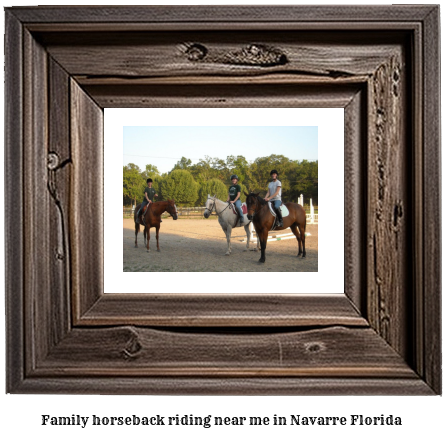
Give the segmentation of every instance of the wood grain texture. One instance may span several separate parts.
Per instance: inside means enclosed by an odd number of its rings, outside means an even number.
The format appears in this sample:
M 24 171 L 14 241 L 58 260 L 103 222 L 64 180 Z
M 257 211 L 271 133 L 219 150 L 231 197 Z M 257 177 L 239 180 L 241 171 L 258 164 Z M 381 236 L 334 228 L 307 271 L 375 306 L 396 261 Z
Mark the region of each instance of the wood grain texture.
M 424 197 L 423 202 L 423 240 L 423 284 L 424 288 L 422 337 L 424 342 L 424 365 L 423 374 L 431 386 L 441 393 L 442 388 L 441 373 L 442 366 L 441 345 L 442 336 L 441 325 L 441 274 L 441 253 L 442 249 L 441 230 L 441 194 L 437 188 L 441 188 L 441 115 L 440 111 L 441 87 L 440 82 L 435 78 L 440 78 L 440 61 L 435 54 L 440 52 L 440 40 L 431 36 L 439 32 L 440 24 L 440 17 L 438 8 L 434 8 L 430 14 L 426 17 L 424 39 L 428 42 L 425 47 L 423 70 L 424 84 L 424 121 L 423 126 L 424 154 L 423 173 L 424 177 L 423 188 Z
M 48 67 L 49 86 L 48 95 L 48 114 L 49 118 L 48 131 L 47 166 L 47 187 L 51 200 L 49 204 L 49 229 L 53 231 L 49 233 L 49 250 L 51 257 L 51 281 L 49 289 L 51 296 L 52 318 L 54 342 L 57 343 L 64 337 L 71 327 L 70 301 L 71 297 L 69 233 L 69 209 L 72 165 L 69 134 L 70 130 L 69 84 L 70 78 L 66 71 L 61 68 L 53 59 L 48 58 Z
M 88 85 L 83 87 L 94 99 L 100 105 L 107 107 L 163 107 L 167 108 L 182 107 L 225 107 L 229 108 L 256 107 L 265 108 L 270 106 L 283 108 L 300 107 L 342 107 L 346 106 L 359 88 L 359 84 L 344 84 L 338 87 L 330 84 L 304 84 L 296 87 L 292 84 L 271 84 L 261 85 L 236 83 L 238 84 L 212 85 L 199 84 L 165 85 Z
M 23 228 L 23 155 L 23 107 L 22 103 L 23 89 L 23 54 L 21 50 L 23 44 L 22 33 L 22 24 L 7 10 L 5 16 L 5 85 L 5 149 L 5 205 L 11 207 L 5 209 L 5 236 L 11 236 L 5 239 L 5 287 L 6 323 L 9 328 L 6 332 L 6 348 L 8 352 L 6 359 L 6 384 L 10 391 L 17 388 L 23 383 L 24 375 L 24 359 L 25 349 L 23 343 L 24 336 L 23 305 L 25 288 L 23 274 L 24 269 L 23 256 L 24 237 Z
M 149 326 L 178 327 L 315 327 L 338 325 L 349 327 L 367 327 L 368 323 L 356 310 L 344 294 L 312 295 L 295 294 L 291 295 L 234 295 L 150 294 L 104 294 L 79 320 L 77 326 L 98 326 L 121 324 L 128 324 Z
M 395 351 L 386 344 L 372 329 L 366 328 L 358 330 L 341 327 L 332 327 L 285 332 L 267 333 L 250 333 L 241 330 L 217 333 L 215 343 L 213 332 L 205 330 L 189 332 L 185 331 L 158 330 L 128 326 L 101 329 L 75 329 L 49 353 L 32 375 L 68 375 L 163 376 L 175 375 L 180 376 L 251 376 L 354 377 L 358 375 L 368 377 L 388 377 L 418 379 L 416 375 Z
M 406 340 L 409 306 L 407 289 L 411 281 L 407 255 L 409 231 L 406 220 L 410 203 L 407 172 L 408 154 L 409 149 L 404 130 L 407 125 L 406 121 L 407 114 L 400 109 L 406 106 L 404 94 L 405 90 L 404 85 L 406 78 L 402 53 L 397 53 L 380 65 L 369 82 L 368 95 L 370 110 L 368 117 L 368 231 L 368 317 L 371 324 L 386 340 L 405 356 L 408 345 Z
M 29 33 L 24 31 L 24 119 L 33 120 L 40 119 L 42 123 L 30 123 L 25 125 L 23 147 L 26 152 L 23 157 L 24 175 L 23 182 L 25 195 L 23 200 L 25 224 L 33 224 L 26 228 L 26 234 L 24 250 L 25 272 L 24 271 L 25 287 L 34 293 L 26 295 L 24 305 L 26 334 L 26 364 L 28 371 L 34 369 L 38 361 L 43 359 L 54 344 L 53 331 L 48 321 L 52 319 L 53 311 L 50 293 L 50 276 L 47 268 L 50 263 L 49 237 L 51 233 L 49 213 L 50 198 L 47 188 L 47 144 L 48 96 L 47 83 L 43 80 L 47 75 L 47 55 L 43 47 L 36 42 Z
M 363 377 L 355 378 L 309 378 L 273 377 L 213 378 L 185 377 L 149 377 L 143 378 L 115 377 L 89 377 L 84 379 L 68 377 L 51 377 L 27 379 L 21 387 L 17 388 L 17 393 L 47 393 L 58 394 L 62 392 L 67 392 L 71 394 L 137 394 L 170 395 L 184 394 L 191 395 L 282 395 L 291 396 L 298 395 L 313 396 L 336 395 L 428 395 L 434 395 L 433 391 L 422 381 L 418 379 L 367 378 Z
M 313 7 L 88 8 L 11 8 L 7 9 L 6 105 L 7 225 L 8 392 L 247 394 L 441 394 L 440 320 L 441 218 L 432 207 L 440 203 L 440 123 L 435 81 L 439 77 L 438 8 L 434 7 Z M 313 297 L 267 296 L 256 298 L 237 296 L 103 296 L 103 220 L 100 207 L 103 201 L 103 111 L 104 106 L 173 107 L 282 107 L 337 106 L 345 108 L 346 254 L 346 296 Z M 25 235 L 24 220 L 31 210 L 40 217 Z M 284 62 L 263 61 L 267 50 L 284 55 Z M 186 50 L 195 41 L 202 45 L 207 54 Z M 40 195 L 34 200 L 26 194 L 36 187 Z M 20 205 L 15 207 L 18 186 Z
M 80 315 L 90 308 L 103 293 L 103 153 L 103 112 L 79 86 L 71 79 L 70 88 L 71 140 L 71 156 L 73 171 L 70 199 L 70 229 L 71 275 L 73 310 L 73 317 L 75 321 Z
M 365 90 L 362 86 L 361 91 L 357 92 L 345 107 L 345 149 L 344 153 L 345 159 L 345 172 L 344 197 L 347 201 L 344 206 L 344 224 L 343 228 L 345 252 L 345 292 L 363 317 L 367 318 L 367 296 L 360 291 L 366 287 L 366 250 L 365 239 L 367 227 L 367 217 L 365 213 L 365 196 L 367 188 L 366 164 L 367 150 L 367 138 L 365 121 L 367 120 L 367 102 Z
M 371 73 L 389 56 L 395 45 L 401 43 L 407 34 L 396 35 L 394 41 L 387 44 L 382 41 L 393 41 L 389 33 L 383 35 L 373 34 L 373 42 L 366 36 L 364 43 L 358 44 L 358 35 L 353 35 L 354 45 L 351 54 L 346 47 L 346 35 L 332 45 L 330 33 L 325 33 L 322 40 L 318 35 L 311 42 L 304 32 L 279 32 L 269 34 L 261 32 L 219 32 L 168 32 L 133 33 L 125 34 L 124 41 L 119 34 L 103 34 L 95 32 L 72 43 L 71 33 L 51 35 L 51 39 L 41 37 L 50 55 L 74 75 L 79 76 L 113 78 L 168 77 L 196 75 L 202 76 L 221 75 L 249 77 L 264 74 L 264 69 L 267 75 L 280 73 L 299 74 L 329 78 L 346 77 Z M 267 47 L 269 51 L 276 51 L 282 54 L 286 61 L 283 65 L 273 65 L 255 64 L 254 60 L 260 61 L 265 56 L 260 56 L 240 57 L 238 53 L 256 53 L 261 46 Z M 199 59 L 192 58 L 188 51 L 195 43 L 204 48 L 206 55 Z M 294 44 L 299 39 L 302 43 Z
M 75 6 L 60 8 L 47 6 L 39 7 L 10 7 L 11 12 L 21 21 L 28 23 L 114 23 L 127 22 L 131 23 L 142 22 L 154 23 L 169 22 L 173 23 L 190 22 L 195 26 L 200 22 L 221 23 L 254 23 L 261 22 L 265 24 L 292 22 L 358 22 L 362 23 L 374 21 L 388 22 L 417 21 L 422 20 L 436 7 L 431 5 L 399 6 L 361 6 L 355 5 L 351 7 L 338 6 L 253 6 L 200 6 L 193 8 L 174 6 L 118 7 L 81 7 Z

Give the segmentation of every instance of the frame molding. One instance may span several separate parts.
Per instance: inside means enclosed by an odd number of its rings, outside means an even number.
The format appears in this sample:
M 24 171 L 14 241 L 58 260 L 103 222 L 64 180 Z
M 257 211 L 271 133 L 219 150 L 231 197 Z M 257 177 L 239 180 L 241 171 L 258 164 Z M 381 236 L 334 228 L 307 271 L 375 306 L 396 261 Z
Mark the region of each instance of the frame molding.
M 200 7 L 44 7 L 6 8 L 5 137 L 7 360 L 7 393 L 286 394 L 441 394 L 440 70 L 439 66 L 439 6 L 310 7 Z M 345 295 L 301 295 L 220 296 L 103 294 L 103 219 L 95 206 L 103 202 L 103 107 L 256 107 L 345 107 Z

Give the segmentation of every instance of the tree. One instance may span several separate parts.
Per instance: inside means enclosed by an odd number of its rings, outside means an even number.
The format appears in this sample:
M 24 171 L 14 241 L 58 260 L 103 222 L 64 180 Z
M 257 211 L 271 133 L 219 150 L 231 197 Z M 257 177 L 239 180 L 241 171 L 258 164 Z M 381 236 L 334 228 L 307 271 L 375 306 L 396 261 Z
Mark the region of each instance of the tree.
M 192 160 L 185 157 L 183 157 L 180 159 L 181 160 L 177 162 L 172 170 L 180 169 L 183 170 L 189 170 L 189 169 L 192 164 Z
M 159 176 L 160 174 L 159 170 L 158 170 L 157 166 L 151 164 L 147 164 L 145 168 L 146 177 L 149 178 L 149 177 L 153 179 L 155 176 Z
M 199 190 L 199 195 L 197 205 L 201 206 L 205 205 L 207 199 L 207 195 L 214 196 L 214 195 L 221 200 L 226 201 L 228 197 L 228 190 L 225 184 L 218 179 L 214 178 L 210 180 L 202 183 L 201 184 Z
M 241 192 L 240 199 L 242 203 L 246 201 L 246 195 L 247 189 L 245 185 L 241 183 L 238 183 L 238 186 L 239 184 L 241 188 Z
M 129 163 L 128 165 L 123 167 L 123 194 L 124 198 L 123 201 L 125 204 L 125 201 L 136 205 L 137 201 L 141 201 L 143 197 L 143 191 L 146 182 L 143 176 L 139 167 L 133 163 Z
M 296 201 L 300 194 L 303 194 L 305 199 L 313 198 L 314 203 L 318 203 L 318 161 L 311 161 L 304 160 L 301 162 L 297 161 L 293 163 L 288 173 L 288 177 L 290 185 L 290 196 L 292 201 Z
M 239 178 L 238 177 L 239 182 L 245 183 L 248 176 L 250 176 L 249 168 L 249 164 L 245 157 L 241 155 L 237 156 L 228 156 L 226 161 L 229 172 L 229 179 L 232 174 L 236 174 Z
M 160 191 L 162 199 L 174 199 L 177 204 L 181 206 L 194 206 L 198 196 L 198 184 L 197 184 L 189 171 L 177 169 L 172 171 L 169 175 L 163 178 L 160 182 Z

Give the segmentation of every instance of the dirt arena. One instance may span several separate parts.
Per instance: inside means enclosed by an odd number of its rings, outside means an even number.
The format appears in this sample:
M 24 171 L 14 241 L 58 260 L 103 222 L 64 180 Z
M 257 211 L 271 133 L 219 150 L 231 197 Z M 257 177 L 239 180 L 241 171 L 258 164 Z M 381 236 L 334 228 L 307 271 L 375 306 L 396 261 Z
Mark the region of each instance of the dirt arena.
M 234 229 L 231 236 L 232 252 L 230 256 L 226 256 L 227 246 L 225 235 L 217 219 L 179 219 L 175 221 L 170 218 L 162 220 L 159 242 L 161 252 L 156 252 L 155 228 L 151 229 L 150 252 L 146 251 L 143 240 L 143 232 L 138 234 L 138 248 L 134 247 L 135 238 L 134 229 L 134 221 L 130 219 L 123 219 L 123 272 L 142 272 L 146 271 L 175 272 L 231 272 L 235 271 L 252 272 L 266 272 L 270 271 L 285 272 L 318 272 L 318 225 L 307 225 L 307 232 L 312 235 L 306 236 L 306 258 L 297 257 L 298 249 L 297 239 L 291 239 L 269 242 L 267 246 L 265 264 L 259 263 L 260 253 L 252 250 L 246 251 L 246 234 L 243 227 Z M 289 228 L 284 231 L 272 232 L 271 236 L 292 232 Z M 250 249 L 255 247 L 256 243 L 250 243 Z

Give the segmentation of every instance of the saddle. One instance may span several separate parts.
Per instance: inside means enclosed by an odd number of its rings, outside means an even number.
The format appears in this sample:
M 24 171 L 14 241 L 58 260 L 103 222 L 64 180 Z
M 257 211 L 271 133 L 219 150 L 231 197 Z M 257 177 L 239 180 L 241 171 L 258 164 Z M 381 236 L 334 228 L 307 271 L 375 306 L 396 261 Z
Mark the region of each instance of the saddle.
M 151 204 L 149 202 L 141 211 L 139 215 L 140 219 L 141 219 L 141 223 L 146 226 L 145 219 L 144 221 L 145 216 L 148 211 L 148 209 Z
M 282 218 L 287 217 L 289 214 L 289 212 L 287 208 L 283 203 L 280 207 L 281 215 L 282 213 Z M 268 205 L 272 215 L 275 217 L 276 217 L 276 215 L 273 204 L 270 200 L 268 203 Z
M 246 203 L 242 203 L 242 211 L 245 216 L 247 213 L 247 208 Z M 232 210 L 235 215 L 237 215 L 238 214 L 235 206 L 234 204 Z

